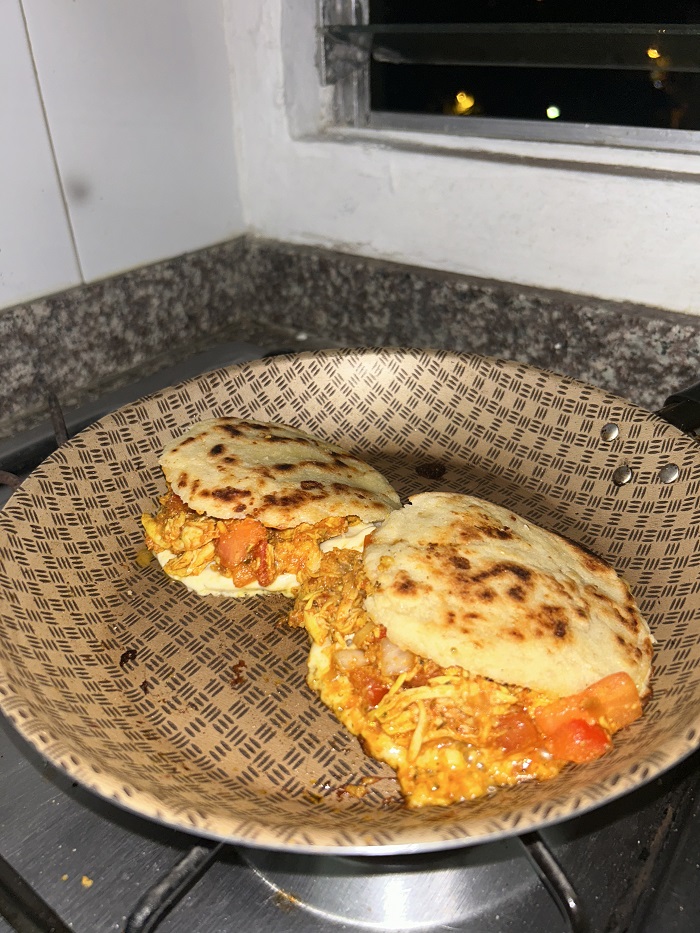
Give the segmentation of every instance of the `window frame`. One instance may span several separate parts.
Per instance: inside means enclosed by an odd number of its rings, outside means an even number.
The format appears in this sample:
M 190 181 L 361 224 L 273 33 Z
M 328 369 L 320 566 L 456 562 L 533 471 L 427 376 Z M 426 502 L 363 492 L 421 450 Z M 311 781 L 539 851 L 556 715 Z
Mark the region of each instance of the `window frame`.
M 697 155 L 700 151 L 700 131 L 596 124 L 555 123 L 551 121 L 517 120 L 494 118 L 447 116 L 373 111 L 370 104 L 369 53 L 338 41 L 328 34 L 325 27 L 336 25 L 360 25 L 369 23 L 369 0 L 317 0 L 317 67 L 321 86 L 330 91 L 318 126 L 323 134 L 352 130 L 378 135 L 399 133 L 461 139 L 469 150 L 479 141 L 490 141 L 486 149 L 498 152 L 500 141 L 508 153 L 509 143 L 539 146 L 539 158 L 547 158 L 547 145 L 558 146 L 557 158 L 563 157 L 562 147 L 569 147 L 572 160 L 582 164 L 596 163 L 593 150 L 619 150 L 617 161 L 620 165 L 630 164 L 627 153 L 650 153 L 649 168 L 658 169 L 661 154 L 670 158 L 661 160 L 669 171 L 674 171 L 673 155 Z M 583 157 L 579 147 L 589 148 L 588 157 Z

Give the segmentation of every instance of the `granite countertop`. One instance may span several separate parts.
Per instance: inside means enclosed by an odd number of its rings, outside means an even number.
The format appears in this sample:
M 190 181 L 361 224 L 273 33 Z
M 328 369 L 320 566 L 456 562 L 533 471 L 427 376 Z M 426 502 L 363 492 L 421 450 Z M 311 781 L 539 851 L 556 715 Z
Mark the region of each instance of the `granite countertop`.
M 0 438 L 8 437 L 46 418 L 46 387 L 52 388 L 68 408 L 221 342 L 237 341 L 302 349 L 353 345 L 436 347 L 516 360 L 589 382 L 654 411 L 668 395 L 700 380 L 700 318 L 649 308 L 539 290 L 385 262 L 319 249 L 245 237 L 0 312 L 0 366 L 4 375 L 0 389 Z

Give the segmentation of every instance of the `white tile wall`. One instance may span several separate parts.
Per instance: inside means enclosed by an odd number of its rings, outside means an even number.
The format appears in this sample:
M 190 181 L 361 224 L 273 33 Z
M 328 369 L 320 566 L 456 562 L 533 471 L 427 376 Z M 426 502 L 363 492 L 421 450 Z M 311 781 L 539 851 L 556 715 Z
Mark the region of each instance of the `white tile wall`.
M 80 277 L 40 101 L 19 0 L 0 0 L 0 307 L 69 287 L 79 282 Z
M 238 189 L 229 70 L 221 0 L 22 0 L 38 80 L 84 281 L 93 281 L 127 269 L 214 244 L 244 231 L 244 218 Z M 27 51 L 21 60 L 7 31 L 0 28 L 0 55 L 4 77 L 26 97 L 33 97 L 33 109 L 18 105 L 14 114 L 18 136 L 36 135 L 43 125 Z M 22 239 L 13 243 L 12 267 L 26 269 L 25 293 L 47 292 L 75 279 L 75 261 L 70 275 L 47 277 L 21 228 Z M 0 229 L 11 239 L 24 204 L 4 199 L 4 189 L 11 186 L 13 168 L 4 155 Z M 23 167 L 29 193 L 47 184 L 30 163 Z M 2 0 L 3 19 L 21 20 L 15 0 Z M 34 147 L 28 138 L 14 160 L 19 164 Z M 24 297 L 20 286 L 0 299 Z M 53 195 L 60 217 L 61 204 L 54 178 Z M 45 162 L 51 169 L 48 146 L 44 137 Z M 41 235 L 52 243 L 55 234 L 44 229 Z M 56 245 L 55 266 L 62 246 Z M 9 18 L 6 7 L 17 7 Z

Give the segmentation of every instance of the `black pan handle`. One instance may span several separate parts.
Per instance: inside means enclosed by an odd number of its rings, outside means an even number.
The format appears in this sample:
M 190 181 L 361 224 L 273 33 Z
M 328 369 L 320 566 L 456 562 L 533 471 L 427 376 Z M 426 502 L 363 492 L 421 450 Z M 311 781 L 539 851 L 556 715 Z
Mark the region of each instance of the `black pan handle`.
M 664 405 L 657 413 L 662 418 L 681 430 L 690 433 L 696 433 L 700 428 L 700 382 L 668 397 Z

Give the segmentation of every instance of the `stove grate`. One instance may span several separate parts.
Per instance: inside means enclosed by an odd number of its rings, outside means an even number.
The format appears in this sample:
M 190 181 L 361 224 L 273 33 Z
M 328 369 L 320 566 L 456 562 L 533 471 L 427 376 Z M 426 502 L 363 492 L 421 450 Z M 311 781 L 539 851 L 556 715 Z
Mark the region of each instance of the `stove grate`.
M 149 889 L 142 897 L 128 919 L 123 933 L 153 933 L 167 915 L 220 855 L 226 845 L 222 843 L 213 847 L 195 846 L 171 868 L 169 872 Z

